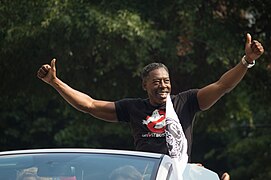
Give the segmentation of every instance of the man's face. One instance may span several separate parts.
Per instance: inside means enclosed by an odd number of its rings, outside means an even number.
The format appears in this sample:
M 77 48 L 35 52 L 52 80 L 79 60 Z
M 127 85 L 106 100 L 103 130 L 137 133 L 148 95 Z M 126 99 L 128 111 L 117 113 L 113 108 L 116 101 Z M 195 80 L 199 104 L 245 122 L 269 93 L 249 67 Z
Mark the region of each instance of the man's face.
M 165 103 L 166 101 L 167 96 L 170 92 L 171 91 L 171 87 L 169 75 L 167 71 L 163 68 L 159 68 L 149 72 L 148 78 L 147 76 L 143 82 L 143 89 L 147 91 L 150 101 L 151 104 L 154 105 L 160 105 Z

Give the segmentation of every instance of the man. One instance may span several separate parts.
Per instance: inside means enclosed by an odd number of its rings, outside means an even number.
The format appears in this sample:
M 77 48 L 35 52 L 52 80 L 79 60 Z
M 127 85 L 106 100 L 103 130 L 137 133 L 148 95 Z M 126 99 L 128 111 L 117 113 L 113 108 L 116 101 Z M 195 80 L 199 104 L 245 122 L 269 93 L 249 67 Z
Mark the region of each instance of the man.
M 148 95 L 148 99 L 123 99 L 119 101 L 113 102 L 93 99 L 93 98 L 72 88 L 60 80 L 56 75 L 55 59 L 53 59 L 50 64 L 43 65 L 37 72 L 38 77 L 56 89 L 63 98 L 74 107 L 80 111 L 90 114 L 99 119 L 111 122 L 125 121 L 131 123 L 135 146 L 137 150 L 168 154 L 165 137 L 165 103 L 171 91 L 171 87 L 169 73 L 167 67 L 160 63 L 152 63 L 144 68 L 142 74 L 142 86 Z M 224 94 L 229 92 L 239 83 L 246 73 L 248 69 L 254 65 L 256 60 L 263 54 L 264 50 L 261 44 L 257 40 L 252 41 L 250 34 L 247 34 L 245 48 L 245 55 L 237 65 L 228 71 L 217 81 L 200 89 L 195 89 L 182 92 L 176 95 L 171 95 L 172 102 L 181 124 L 188 143 L 188 156 L 190 156 L 192 140 L 192 124 L 196 112 L 206 110 L 218 101 Z

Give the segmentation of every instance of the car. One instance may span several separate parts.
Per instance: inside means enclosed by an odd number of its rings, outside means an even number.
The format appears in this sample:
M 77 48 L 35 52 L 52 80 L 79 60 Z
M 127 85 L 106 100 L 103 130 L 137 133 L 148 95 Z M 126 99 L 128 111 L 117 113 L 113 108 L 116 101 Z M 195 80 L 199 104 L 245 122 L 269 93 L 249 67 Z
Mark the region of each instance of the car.
M 0 179 L 7 180 L 88 180 L 176 180 L 176 170 L 172 168 L 174 162 L 168 155 L 155 153 L 126 150 L 98 149 L 76 148 L 55 148 L 51 149 L 41 149 L 15 150 L 0 152 Z M 186 168 L 183 175 L 184 180 L 195 179 L 205 180 L 219 180 L 218 175 L 214 172 L 194 164 L 187 164 Z

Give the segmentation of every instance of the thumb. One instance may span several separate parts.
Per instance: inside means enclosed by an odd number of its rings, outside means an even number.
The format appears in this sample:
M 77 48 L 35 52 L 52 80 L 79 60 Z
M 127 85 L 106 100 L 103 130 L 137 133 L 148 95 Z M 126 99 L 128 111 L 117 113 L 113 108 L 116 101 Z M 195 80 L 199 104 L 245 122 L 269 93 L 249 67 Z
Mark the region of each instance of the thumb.
M 56 61 L 55 57 L 53 60 L 52 58 L 51 64 L 51 68 L 54 70 L 56 70 L 56 64 L 55 66 Z
M 248 32 L 246 35 L 246 47 L 249 46 L 250 46 L 251 42 L 251 36 Z

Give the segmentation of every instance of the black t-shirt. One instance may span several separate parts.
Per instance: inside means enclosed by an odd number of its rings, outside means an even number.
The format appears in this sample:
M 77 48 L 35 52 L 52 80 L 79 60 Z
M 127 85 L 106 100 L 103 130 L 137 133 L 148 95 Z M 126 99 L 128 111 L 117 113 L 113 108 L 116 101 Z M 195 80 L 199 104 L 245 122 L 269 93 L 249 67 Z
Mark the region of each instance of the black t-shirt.
M 130 122 L 136 150 L 150 152 L 156 152 L 166 154 L 168 154 L 166 143 L 165 132 L 165 105 L 159 106 L 154 106 L 150 104 L 149 99 L 133 98 L 128 98 L 115 102 L 117 115 L 119 122 Z M 189 91 L 182 92 L 176 95 L 171 95 L 172 102 L 175 110 L 177 114 L 182 126 L 186 137 L 188 142 L 188 155 L 190 158 L 192 141 L 193 122 L 196 112 L 200 111 L 197 98 L 198 89 L 188 90 Z

